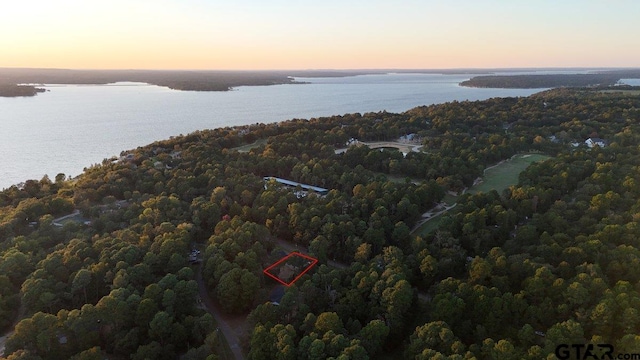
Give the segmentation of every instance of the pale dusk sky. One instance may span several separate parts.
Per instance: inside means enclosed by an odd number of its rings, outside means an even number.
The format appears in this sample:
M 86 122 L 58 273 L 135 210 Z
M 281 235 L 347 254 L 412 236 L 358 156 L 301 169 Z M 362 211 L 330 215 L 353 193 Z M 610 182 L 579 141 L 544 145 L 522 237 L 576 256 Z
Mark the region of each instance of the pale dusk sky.
M 402 69 L 532 67 L 639 67 L 640 61 L 640 1 L 636 0 L 395 0 L 312 0 L 245 0 L 229 1 L 207 0 L 3 0 L 0 4 L 0 67 L 76 68 L 81 69 L 214 69 L 235 70 L 290 69 Z

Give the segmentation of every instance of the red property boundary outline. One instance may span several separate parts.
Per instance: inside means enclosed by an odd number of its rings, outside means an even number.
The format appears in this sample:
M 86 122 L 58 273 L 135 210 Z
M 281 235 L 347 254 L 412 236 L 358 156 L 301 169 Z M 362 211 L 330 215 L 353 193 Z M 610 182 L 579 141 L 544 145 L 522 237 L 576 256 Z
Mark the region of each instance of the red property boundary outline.
M 308 256 L 298 252 L 292 252 L 287 255 L 275 263 L 263 270 L 263 273 L 287 287 L 293 284 L 312 268 L 315 266 L 318 261 L 318 259 Z M 273 268 L 277 266 L 286 261 L 293 256 L 297 256 L 311 261 L 311 264 L 304 269 L 301 273 L 288 283 L 284 282 L 283 280 L 269 272 Z

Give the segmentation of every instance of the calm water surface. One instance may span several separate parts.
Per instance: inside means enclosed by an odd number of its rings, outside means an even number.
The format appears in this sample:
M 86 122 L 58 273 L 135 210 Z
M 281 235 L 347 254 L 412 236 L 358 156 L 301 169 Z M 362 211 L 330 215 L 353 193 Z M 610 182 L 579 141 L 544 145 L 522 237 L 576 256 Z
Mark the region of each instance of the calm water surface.
M 459 87 L 458 83 L 470 77 L 466 75 L 406 74 L 388 74 L 335 78 L 296 78 L 310 84 L 243 87 L 227 92 L 184 92 L 145 84 L 125 83 L 106 85 L 49 85 L 46 92 L 33 97 L 17 98 L 0 98 L 0 141 L 2 152 L 0 159 L 0 189 L 31 179 L 40 179 L 47 173 L 52 180 L 59 173 L 75 176 L 80 174 L 84 168 L 127 150 L 176 135 L 189 133 L 196 130 L 257 123 L 269 123 L 295 118 L 308 118 L 358 112 L 382 111 L 401 112 L 417 106 L 459 100 L 479 100 L 494 97 L 531 95 L 541 89 L 479 89 Z
M 640 86 L 640 79 L 621 79 L 619 82 L 623 84 L 634 86 Z

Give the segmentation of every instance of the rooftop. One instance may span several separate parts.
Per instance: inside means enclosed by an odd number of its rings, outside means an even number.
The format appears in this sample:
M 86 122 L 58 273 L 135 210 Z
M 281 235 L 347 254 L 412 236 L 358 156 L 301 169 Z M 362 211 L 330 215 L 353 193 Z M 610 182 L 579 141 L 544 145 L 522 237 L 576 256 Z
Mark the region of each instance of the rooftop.
M 318 193 L 325 194 L 329 192 L 329 190 L 324 188 L 319 187 L 306 184 L 304 184 L 289 180 L 276 177 L 265 176 L 263 180 L 268 181 L 273 180 L 281 184 L 293 187 L 298 187 L 299 185 L 302 189 L 314 191 Z

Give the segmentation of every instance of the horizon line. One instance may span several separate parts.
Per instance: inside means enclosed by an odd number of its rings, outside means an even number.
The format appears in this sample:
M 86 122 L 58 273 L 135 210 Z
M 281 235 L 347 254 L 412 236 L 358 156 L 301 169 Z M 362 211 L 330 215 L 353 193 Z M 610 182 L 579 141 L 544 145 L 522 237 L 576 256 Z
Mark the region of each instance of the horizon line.
M 22 67 L 0 66 L 0 70 L 61 70 L 84 71 L 207 71 L 230 72 L 272 72 L 305 71 L 377 71 L 402 71 L 406 72 L 413 71 L 484 71 L 507 70 L 616 70 L 620 69 L 631 70 L 640 69 L 640 66 L 635 67 L 617 66 L 564 66 L 520 67 L 470 67 L 436 68 L 314 68 L 298 69 L 292 68 L 270 69 L 226 69 L 204 68 L 163 68 L 159 69 L 151 68 L 69 68 L 53 67 L 49 68 L 45 67 Z

